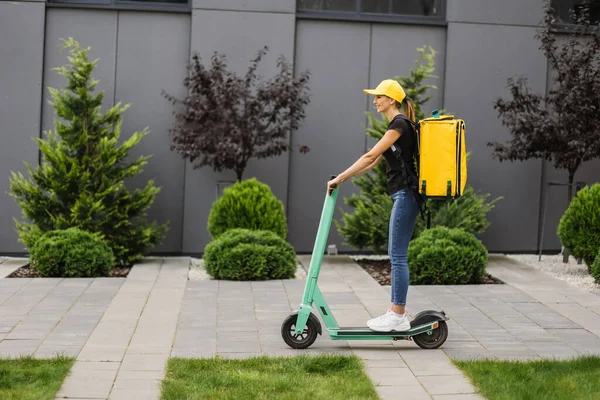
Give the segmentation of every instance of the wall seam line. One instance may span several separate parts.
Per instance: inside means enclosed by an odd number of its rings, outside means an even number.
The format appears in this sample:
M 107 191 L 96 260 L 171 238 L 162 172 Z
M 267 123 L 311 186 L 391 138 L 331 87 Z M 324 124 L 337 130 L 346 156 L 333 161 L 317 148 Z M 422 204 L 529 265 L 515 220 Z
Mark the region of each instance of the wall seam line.
M 369 51 L 368 58 L 367 81 L 367 88 L 371 87 L 370 86 L 371 73 L 372 57 L 373 33 L 373 23 L 371 23 L 369 33 Z M 369 136 L 365 131 L 364 146 L 364 151 L 366 154 L 368 147 L 368 140 Z M 367 112 L 369 111 L 369 96 L 366 96 L 366 103 L 365 107 Z M 368 117 L 365 112 L 365 127 L 368 128 L 369 124 Z
M 45 57 L 46 51 L 46 37 L 47 15 L 47 9 L 44 3 L 43 29 L 42 50 L 42 61 L 40 81 L 41 87 L 40 115 L 39 118 L 39 130 L 38 134 L 40 139 L 43 139 L 43 114 L 45 95 L 44 79 L 46 63 Z M 42 162 L 42 153 L 38 145 L 37 153 L 38 165 L 41 166 Z

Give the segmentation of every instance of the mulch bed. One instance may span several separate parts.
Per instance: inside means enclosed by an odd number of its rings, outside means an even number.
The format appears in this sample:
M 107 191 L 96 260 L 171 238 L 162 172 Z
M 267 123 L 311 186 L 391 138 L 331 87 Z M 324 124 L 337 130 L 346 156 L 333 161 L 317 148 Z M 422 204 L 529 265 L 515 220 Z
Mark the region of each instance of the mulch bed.
M 39 276 L 35 270 L 31 269 L 29 264 L 21 267 L 6 277 L 9 278 L 38 278 Z M 108 277 L 127 277 L 131 269 L 131 266 L 124 267 L 116 267 L 111 271 L 109 273 Z
M 389 260 L 379 260 L 362 259 L 355 261 L 364 269 L 381 285 L 391 285 L 391 266 Z M 503 284 L 503 282 L 495 278 L 488 274 L 485 274 L 482 278 L 479 284 Z

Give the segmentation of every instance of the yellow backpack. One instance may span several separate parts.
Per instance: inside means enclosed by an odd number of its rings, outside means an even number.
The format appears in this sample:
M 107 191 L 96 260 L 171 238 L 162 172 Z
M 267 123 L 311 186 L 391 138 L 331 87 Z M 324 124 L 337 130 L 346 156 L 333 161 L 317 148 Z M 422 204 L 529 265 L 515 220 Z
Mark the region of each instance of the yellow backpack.
M 466 151 L 465 136 L 466 129 L 465 122 L 461 119 L 455 119 L 453 115 L 438 116 L 436 109 L 431 117 L 420 120 L 417 129 L 417 141 L 418 145 L 417 160 L 420 193 L 427 198 L 451 200 L 461 196 L 464 191 L 467 179 Z
M 420 207 L 422 217 L 427 213 L 428 219 L 426 227 L 430 228 L 430 214 L 426 204 L 426 199 L 450 201 L 461 196 L 464 191 L 467 179 L 466 146 L 465 138 L 466 126 L 462 119 L 457 119 L 452 115 L 439 115 L 438 110 L 434 110 L 431 117 L 420 120 L 416 125 L 410 119 L 402 117 L 412 124 L 416 140 L 415 158 L 417 177 L 412 173 L 410 168 L 405 168 L 404 175 Z M 402 160 L 399 149 L 393 153 Z

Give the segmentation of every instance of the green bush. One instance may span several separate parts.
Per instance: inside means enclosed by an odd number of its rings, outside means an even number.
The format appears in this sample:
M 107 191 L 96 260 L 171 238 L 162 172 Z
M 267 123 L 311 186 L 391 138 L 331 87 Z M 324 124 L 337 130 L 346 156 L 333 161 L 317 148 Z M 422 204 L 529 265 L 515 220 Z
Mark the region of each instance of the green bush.
M 472 234 L 458 228 L 449 228 L 440 226 L 425 231 L 417 238 L 411 241 L 408 252 L 408 258 L 411 284 L 449 285 L 454 284 L 475 284 L 479 283 L 485 272 L 488 254 L 487 250 L 479 240 Z
M 461 197 L 449 202 L 437 200 L 428 200 L 427 205 L 431 212 L 431 228 L 438 226 L 444 226 L 450 228 L 461 228 L 470 233 L 475 234 L 483 233 L 489 227 L 490 222 L 487 218 L 487 214 L 495 207 L 495 203 L 503 197 L 499 197 L 489 201 L 490 194 L 477 194 L 471 185 L 467 185 Z M 413 237 L 418 237 L 426 228 L 426 219 L 424 220 L 419 216 L 413 233 Z
M 50 231 L 42 235 L 30 250 L 30 265 L 41 277 L 91 277 L 106 276 L 114 268 L 115 259 L 112 251 L 104 239 L 77 228 L 71 228 L 64 230 L 58 230 Z
M 587 186 L 580 190 L 574 198 L 561 218 L 558 228 L 558 235 L 563 246 L 567 248 L 570 254 L 577 258 L 582 258 L 590 269 L 600 249 L 600 182 L 590 187 Z
M 390 196 L 375 184 L 376 180 L 373 176 L 368 175 L 360 178 L 362 182 L 355 182 L 363 189 L 361 194 L 354 194 L 345 199 L 347 205 L 355 209 L 353 213 L 346 213 L 342 211 L 342 223 L 335 221 L 340 233 L 344 238 L 346 243 L 359 250 L 368 249 L 378 254 L 387 253 L 389 224 L 389 220 L 393 205 L 393 201 Z M 490 194 L 479 194 L 468 184 L 462 196 L 450 202 L 438 200 L 428 200 L 427 204 L 431 212 L 431 228 L 442 226 L 450 228 L 461 228 L 470 233 L 475 234 L 483 233 L 488 227 L 490 223 L 486 215 L 494 208 L 496 203 L 501 197 L 488 201 Z M 427 217 L 423 220 L 419 213 L 412 238 L 418 237 L 426 228 Z
M 377 254 L 382 254 L 387 253 L 390 215 L 392 210 L 393 200 L 387 193 L 374 191 L 364 191 L 360 195 L 354 194 L 349 197 L 345 198 L 345 203 L 354 209 L 354 213 L 347 213 L 342 210 L 342 223 L 334 220 L 339 232 L 344 239 L 344 244 L 348 244 L 353 247 L 359 250 L 368 249 Z M 364 179 L 371 178 L 368 174 Z
M 287 233 L 287 223 L 284 211 L 283 203 L 274 196 L 269 186 L 256 180 L 254 177 L 234 184 L 223 191 L 223 195 L 212 205 L 208 220 L 208 229 L 213 239 L 217 239 L 221 235 L 230 229 L 237 228 L 272 231 L 285 240 Z
M 600 251 L 599 251 L 591 267 L 591 271 L 590 271 L 596 283 L 600 284 Z
M 296 270 L 296 255 L 292 246 L 278 235 L 270 231 L 260 230 L 255 230 L 236 228 L 227 231 L 217 239 L 211 242 L 205 247 L 204 258 L 206 272 L 216 279 L 239 280 L 255 280 L 286 279 L 294 277 Z

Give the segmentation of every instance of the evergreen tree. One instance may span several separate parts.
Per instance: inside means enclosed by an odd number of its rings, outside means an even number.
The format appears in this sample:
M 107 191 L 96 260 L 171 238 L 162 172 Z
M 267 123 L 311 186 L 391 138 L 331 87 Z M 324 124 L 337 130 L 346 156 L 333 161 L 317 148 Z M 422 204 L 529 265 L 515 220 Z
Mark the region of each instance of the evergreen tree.
M 147 209 L 151 206 L 159 190 L 151 179 L 144 188 L 128 191 L 124 179 L 139 175 L 150 156 L 143 156 L 132 162 L 126 161 L 130 151 L 149 132 L 147 128 L 134 134 L 119 145 L 123 114 L 129 106 L 118 103 L 103 115 L 100 111 L 104 97 L 104 92 L 93 94 L 98 81 L 91 76 L 98 60 L 89 61 L 87 54 L 90 48 L 83 48 L 72 37 L 64 41 L 63 49 L 70 49 L 69 65 L 53 69 L 69 80 L 65 90 L 49 89 L 52 99 L 49 103 L 56 109 L 55 132 L 47 131 L 46 139 L 36 138 L 42 157 L 40 165 L 35 170 L 26 162 L 31 178 L 27 179 L 20 173 L 13 173 L 10 182 L 10 195 L 17 201 L 27 222 L 15 221 L 20 240 L 29 250 L 43 233 L 53 230 L 74 227 L 96 234 L 105 239 L 114 252 L 117 264 L 126 265 L 138 259 L 147 251 L 158 244 L 166 232 L 167 224 L 148 223 L 145 219 Z

